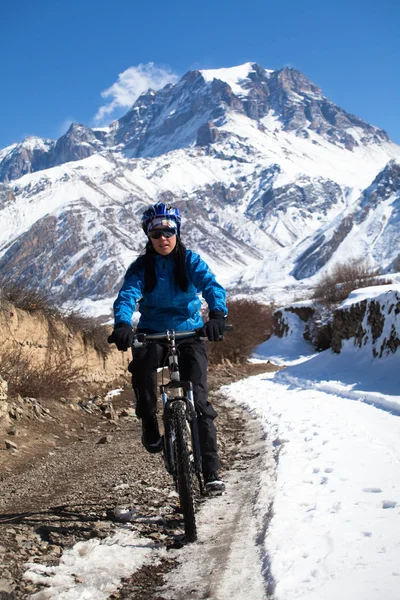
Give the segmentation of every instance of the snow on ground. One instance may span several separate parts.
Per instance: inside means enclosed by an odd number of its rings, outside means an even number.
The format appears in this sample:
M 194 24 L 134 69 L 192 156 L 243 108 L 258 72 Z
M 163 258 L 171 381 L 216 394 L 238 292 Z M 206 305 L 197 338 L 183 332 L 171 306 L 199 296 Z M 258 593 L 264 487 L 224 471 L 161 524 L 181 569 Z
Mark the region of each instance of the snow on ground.
M 127 529 L 122 528 L 112 537 L 104 540 L 94 539 L 84 542 L 79 542 L 64 552 L 59 565 L 47 567 L 36 563 L 28 563 L 24 578 L 35 583 L 42 583 L 47 587 L 31 596 L 32 600 L 46 600 L 50 599 L 67 600 L 106 600 L 112 592 L 116 591 L 122 578 L 128 576 L 150 561 L 162 555 L 165 551 L 156 548 L 156 544 L 153 540 L 144 538 Z
M 279 365 L 289 365 L 301 363 L 310 359 L 312 357 L 317 355 L 311 343 L 307 342 L 302 335 L 304 324 L 295 313 L 285 312 L 285 321 L 288 326 L 288 335 L 281 338 L 273 337 L 257 347 L 253 355 L 252 362 L 264 361 L 267 357 L 270 362 Z
M 316 356 L 302 338 L 302 331 L 296 316 L 289 313 L 290 335 L 282 341 L 274 338 L 257 349 L 256 360 L 278 360 L 291 366 L 274 373 L 265 373 L 221 388 L 232 409 L 243 406 L 253 417 L 248 453 L 227 476 L 227 495 L 206 501 L 198 512 L 199 541 L 173 553 L 181 565 L 169 575 L 163 595 L 178 600 L 209 597 L 213 600 L 267 600 L 398 600 L 400 583 L 400 539 L 398 534 L 400 513 L 400 418 L 400 353 L 373 358 L 371 341 L 359 349 L 346 342 L 340 355 L 328 350 Z M 66 600 L 104 598 L 117 587 L 119 580 L 144 564 L 158 560 L 162 552 L 152 541 L 134 537 L 134 521 L 119 530 L 113 538 L 79 543 L 64 554 L 58 567 L 30 565 L 25 576 L 34 581 L 43 581 L 49 588 L 31 597 L 35 600 L 55 598 Z M 398 317 L 387 302 L 385 329 L 399 328 Z M 365 292 L 354 293 L 347 304 L 360 299 Z M 393 292 L 381 288 L 379 298 Z M 261 424 L 265 437 L 258 432 Z
M 399 449 L 400 423 L 398 418 L 377 408 L 315 389 L 303 389 L 281 382 L 278 374 L 258 376 L 232 385 L 224 391 L 231 400 L 244 404 L 260 418 L 270 441 L 280 450 L 272 518 L 264 544 L 271 561 L 271 574 L 275 584 L 275 599 L 340 600 L 395 600 L 399 599 L 400 547 L 398 528 L 400 509 Z
M 273 507 L 273 515 L 264 544 L 271 563 L 271 574 L 275 587 L 274 600 L 338 600 L 395 600 L 399 599 L 400 569 L 400 540 L 398 534 L 400 511 L 399 441 L 400 437 L 400 353 L 385 355 L 380 359 L 372 357 L 372 340 L 359 349 L 350 340 L 345 343 L 340 355 L 329 350 L 273 374 L 269 373 L 238 382 L 223 389 L 227 398 L 246 407 L 261 420 L 269 441 L 278 451 L 276 490 Z M 257 359 L 276 357 L 285 363 L 285 349 L 290 360 L 294 357 L 293 349 L 299 350 L 305 356 L 307 348 L 299 337 L 300 327 L 295 316 L 289 314 L 291 335 L 281 340 L 274 338 L 257 349 Z M 395 326 L 399 332 L 397 316 L 387 305 L 384 334 Z M 350 304 L 366 296 L 362 290 L 344 304 Z M 379 296 L 383 307 L 382 298 L 394 293 L 384 289 Z

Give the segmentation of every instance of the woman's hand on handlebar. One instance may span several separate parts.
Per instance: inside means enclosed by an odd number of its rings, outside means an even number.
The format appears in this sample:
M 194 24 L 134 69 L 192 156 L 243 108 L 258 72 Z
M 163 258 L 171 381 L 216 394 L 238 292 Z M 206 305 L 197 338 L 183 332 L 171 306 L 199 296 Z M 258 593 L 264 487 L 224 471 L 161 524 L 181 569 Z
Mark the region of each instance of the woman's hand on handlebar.
M 226 318 L 223 312 L 217 311 L 211 311 L 209 316 L 209 320 L 205 323 L 203 329 L 202 327 L 202 332 L 204 332 L 204 337 L 207 337 L 209 341 L 215 342 L 223 340 L 223 336 L 225 328 Z
M 132 328 L 129 324 L 125 323 L 116 324 L 112 333 L 108 338 L 108 343 L 115 343 L 119 351 L 125 351 L 132 346 L 134 336 Z

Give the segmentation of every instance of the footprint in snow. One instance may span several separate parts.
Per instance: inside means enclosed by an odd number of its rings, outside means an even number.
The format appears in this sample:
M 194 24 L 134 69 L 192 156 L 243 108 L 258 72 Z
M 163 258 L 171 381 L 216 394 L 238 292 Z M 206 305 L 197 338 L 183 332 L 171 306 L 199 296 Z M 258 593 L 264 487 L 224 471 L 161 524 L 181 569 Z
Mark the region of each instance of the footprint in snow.
M 393 508 L 397 507 L 397 502 L 388 500 L 384 500 L 382 503 L 382 508 L 385 509 Z
M 382 489 L 373 487 L 369 487 L 371 488 L 363 488 L 363 490 L 361 491 L 368 493 L 382 493 Z

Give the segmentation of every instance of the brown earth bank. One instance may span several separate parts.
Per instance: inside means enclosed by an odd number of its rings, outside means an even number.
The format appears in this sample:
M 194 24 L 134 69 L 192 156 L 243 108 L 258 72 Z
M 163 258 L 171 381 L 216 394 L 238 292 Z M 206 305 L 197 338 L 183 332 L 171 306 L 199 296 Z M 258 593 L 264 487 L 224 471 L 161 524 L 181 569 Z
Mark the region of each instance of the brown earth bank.
M 75 317 L 75 322 L 76 331 L 73 326 L 73 321 L 68 325 L 67 321 L 60 318 L 47 315 L 39 310 L 31 312 L 17 308 L 9 302 L 0 297 L 0 359 L 7 359 L 11 354 L 14 362 L 19 361 L 22 369 L 28 364 L 32 370 L 53 367 L 61 367 L 68 365 L 71 373 L 75 371 L 86 385 L 108 383 L 115 381 L 124 376 L 129 360 L 128 353 L 119 353 L 114 344 L 110 346 L 106 343 L 107 335 L 111 332 L 111 328 L 104 328 L 99 333 L 100 341 L 79 328 L 79 317 Z M 95 343 L 101 341 L 100 347 Z
M 120 395 L 111 398 L 102 394 L 87 400 L 71 399 L 60 401 L 49 400 L 19 399 L 13 402 L 14 411 L 1 441 L 0 462 L 0 600 L 21 600 L 40 590 L 39 586 L 23 579 L 24 564 L 31 561 L 50 566 L 57 564 L 64 549 L 79 541 L 110 536 L 118 525 L 112 518 L 115 506 L 134 507 L 140 517 L 134 523 L 135 532 L 154 539 L 167 548 L 184 547 L 183 525 L 171 479 L 165 470 L 160 455 L 149 455 L 142 447 L 140 441 L 141 429 L 132 407 L 132 392 L 127 385 Z M 229 407 L 220 401 L 218 390 L 220 386 L 247 376 L 277 369 L 273 364 L 250 364 L 218 367 L 209 372 L 210 396 L 219 414 L 217 421 L 219 449 L 224 473 L 246 452 L 246 414 L 242 409 Z M 144 567 L 122 583 L 121 588 L 109 598 L 158 600 L 162 598 L 157 591 L 163 583 L 163 574 L 174 568 L 174 559 L 164 559 L 157 565 Z M 199 504 L 213 500 L 198 497 Z

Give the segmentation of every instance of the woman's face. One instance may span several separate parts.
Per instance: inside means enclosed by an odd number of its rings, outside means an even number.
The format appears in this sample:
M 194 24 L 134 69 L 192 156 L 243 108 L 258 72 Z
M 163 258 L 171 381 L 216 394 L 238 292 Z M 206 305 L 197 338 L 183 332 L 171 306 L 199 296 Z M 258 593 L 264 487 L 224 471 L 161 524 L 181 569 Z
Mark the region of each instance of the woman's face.
M 161 255 L 166 256 L 170 254 L 174 249 L 176 245 L 177 240 L 177 236 L 173 235 L 170 237 L 166 237 L 162 235 L 157 239 L 151 237 L 149 238 L 152 244 L 155 251 Z M 161 228 L 154 228 L 152 231 L 162 230 L 164 228 L 160 227 Z

